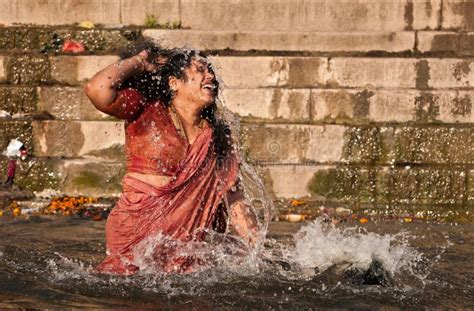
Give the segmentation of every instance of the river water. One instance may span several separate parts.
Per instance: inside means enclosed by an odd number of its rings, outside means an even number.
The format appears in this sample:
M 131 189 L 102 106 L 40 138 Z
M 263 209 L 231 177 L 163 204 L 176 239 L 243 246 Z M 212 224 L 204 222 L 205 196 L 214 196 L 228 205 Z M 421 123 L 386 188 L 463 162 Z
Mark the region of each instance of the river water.
M 34 216 L 27 218 L 0 218 L 0 307 L 39 308 L 107 308 L 130 307 L 138 308 L 199 309 L 370 309 L 389 310 L 421 308 L 474 308 L 474 224 L 444 224 L 385 222 L 364 224 L 347 223 L 334 226 L 318 221 L 299 223 L 271 222 L 265 244 L 257 254 L 242 255 L 226 254 L 225 247 L 216 249 L 218 260 L 202 271 L 186 275 L 167 275 L 145 271 L 133 276 L 123 277 L 95 274 L 92 267 L 104 257 L 104 222 L 76 217 L 52 217 Z

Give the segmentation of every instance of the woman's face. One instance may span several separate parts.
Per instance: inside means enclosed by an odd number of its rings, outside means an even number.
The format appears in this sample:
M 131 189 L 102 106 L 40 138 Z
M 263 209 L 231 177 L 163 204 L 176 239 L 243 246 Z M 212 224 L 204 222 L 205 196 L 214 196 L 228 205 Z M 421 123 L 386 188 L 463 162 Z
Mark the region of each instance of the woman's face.
M 203 108 L 213 103 L 217 94 L 217 84 L 214 73 L 209 63 L 205 59 L 199 58 L 192 59 L 191 66 L 185 69 L 185 73 L 186 77 L 182 79 L 174 79 L 172 83 L 170 80 L 171 87 L 176 89 L 174 100 L 186 101 L 194 103 L 199 107 Z

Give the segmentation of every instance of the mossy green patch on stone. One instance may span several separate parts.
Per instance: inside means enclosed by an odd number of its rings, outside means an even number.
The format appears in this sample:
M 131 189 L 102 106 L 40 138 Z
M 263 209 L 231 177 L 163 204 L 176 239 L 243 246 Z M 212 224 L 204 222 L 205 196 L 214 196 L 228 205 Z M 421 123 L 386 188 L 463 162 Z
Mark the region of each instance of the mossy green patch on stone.
M 22 55 L 20 56 L 10 57 L 7 66 L 7 78 L 11 83 L 18 84 L 32 84 L 45 83 L 50 81 L 51 72 L 50 71 L 50 63 L 48 58 L 44 56 L 38 56 Z
M 98 150 L 95 150 L 88 153 L 85 155 L 88 155 L 102 158 L 107 159 L 124 160 L 125 159 L 124 150 L 124 145 L 122 144 L 115 144 L 110 147 Z
M 316 172 L 313 177 L 309 185 L 309 189 L 313 194 L 322 195 L 320 196 L 330 197 L 334 195 L 337 191 L 337 173 L 336 169 L 330 169 L 326 170 L 321 170 Z
M 0 86 L 0 110 L 5 110 L 11 114 L 22 113 L 31 113 L 36 112 L 37 109 L 38 95 L 34 87 L 20 87 L 4 86 Z
M 61 190 L 67 193 L 78 193 L 97 196 L 105 196 L 118 194 L 121 190 L 121 182 L 125 172 L 125 166 L 123 163 L 115 162 L 92 162 L 82 163 L 66 164 L 62 170 L 64 174 L 65 178 L 61 186 Z
M 73 181 L 72 181 L 75 185 L 79 187 L 90 188 L 97 188 L 101 186 L 102 182 L 103 182 L 102 177 L 98 172 L 85 171 L 78 173 L 78 176 L 74 177 Z
M 375 170 L 369 169 L 363 169 L 346 166 L 348 167 L 340 167 L 333 169 L 321 170 L 316 172 L 309 185 L 309 189 L 312 194 L 325 197 L 329 199 L 334 199 L 338 200 L 365 203 L 374 203 L 376 187 L 376 174 Z

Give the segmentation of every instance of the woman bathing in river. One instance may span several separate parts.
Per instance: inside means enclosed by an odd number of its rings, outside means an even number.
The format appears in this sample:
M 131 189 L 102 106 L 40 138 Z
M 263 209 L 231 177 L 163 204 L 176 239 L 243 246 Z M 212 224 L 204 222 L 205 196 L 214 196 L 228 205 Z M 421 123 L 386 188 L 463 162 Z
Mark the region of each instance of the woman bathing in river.
M 135 260 L 134 251 L 139 243 L 149 238 L 161 234 L 169 240 L 156 247 L 153 254 L 154 264 L 159 269 L 166 272 L 185 272 L 194 271 L 197 265 L 204 264 L 198 257 L 180 255 L 172 241 L 181 242 L 202 241 L 210 230 L 225 232 L 228 224 L 246 243 L 255 243 L 257 232 L 256 219 L 245 202 L 238 180 L 239 163 L 237 154 L 232 142 L 227 124 L 216 115 L 217 109 L 218 82 L 207 58 L 193 50 L 161 50 L 155 45 L 147 43 L 130 55 L 98 72 L 85 86 L 85 92 L 97 109 L 112 116 L 125 120 L 125 134 L 126 174 L 123 180 L 123 191 L 117 204 L 108 217 L 106 228 L 106 242 L 107 256 L 97 268 L 103 273 L 132 274 L 140 269 Z

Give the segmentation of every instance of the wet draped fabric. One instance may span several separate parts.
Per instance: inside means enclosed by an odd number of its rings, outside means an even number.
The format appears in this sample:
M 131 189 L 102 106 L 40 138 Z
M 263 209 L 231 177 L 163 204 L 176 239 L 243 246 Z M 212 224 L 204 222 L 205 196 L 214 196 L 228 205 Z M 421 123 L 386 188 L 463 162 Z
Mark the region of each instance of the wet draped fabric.
M 169 241 L 154 245 L 153 254 L 154 264 L 158 270 L 166 272 L 186 272 L 194 270 L 197 265 L 205 264 L 200 258 L 181 254 L 176 242 L 202 241 L 206 235 L 206 231 L 211 230 L 218 223 L 225 223 L 222 218 L 226 215 L 222 211 L 221 201 L 226 192 L 236 183 L 238 170 L 238 163 L 235 157 L 229 156 L 218 168 L 217 157 L 213 150 L 212 137 L 212 128 L 207 126 L 201 132 L 192 145 L 187 145 L 184 156 L 179 162 L 171 180 L 166 186 L 156 187 L 140 180 L 127 176 L 123 179 L 123 192 L 117 204 L 108 217 L 106 229 L 107 256 L 97 268 L 99 272 L 125 274 L 133 274 L 140 269 L 137 260 L 139 245 L 148 239 L 161 234 L 167 237 Z M 167 151 L 172 151 L 173 147 L 165 144 L 161 146 L 164 155 Z M 160 127 L 165 128 L 173 121 L 164 119 Z

